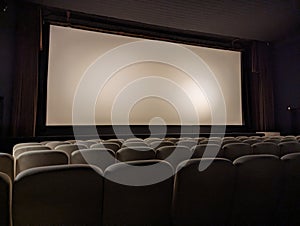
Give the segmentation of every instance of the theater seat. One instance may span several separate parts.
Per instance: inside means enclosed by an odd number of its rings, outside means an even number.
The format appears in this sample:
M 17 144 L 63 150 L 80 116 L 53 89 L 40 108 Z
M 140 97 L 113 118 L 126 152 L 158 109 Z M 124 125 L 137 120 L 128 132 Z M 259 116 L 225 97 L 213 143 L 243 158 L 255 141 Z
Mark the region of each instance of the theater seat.
M 299 219 L 300 213 L 300 153 L 291 153 L 293 154 L 288 154 L 282 157 L 284 178 L 283 189 L 281 197 L 280 212 L 281 221 L 281 225 L 300 225 L 300 217 Z
M 129 161 L 142 160 L 146 160 L 155 159 L 155 152 L 152 148 L 148 147 L 135 147 L 131 148 L 121 148 L 121 149 L 117 151 L 116 156 L 117 160 L 122 161 Z
M 11 180 L 8 175 L 4 173 L 0 173 L 0 225 L 3 226 L 11 226 L 11 191 L 12 187 Z
M 184 225 L 228 225 L 230 220 L 233 197 L 235 177 L 236 173 L 235 168 L 231 161 L 226 159 L 216 158 L 214 159 L 195 159 L 182 162 L 177 169 L 177 173 L 175 176 L 173 212 L 173 225 L 183 226 Z M 201 160 L 205 165 L 209 165 L 209 167 L 203 171 L 199 171 L 199 166 Z
M 203 158 L 201 157 L 208 158 L 212 158 L 217 157 L 222 158 L 223 156 L 222 151 L 221 153 L 221 148 L 219 145 L 215 144 L 201 144 L 194 146 L 191 150 L 193 153 L 192 158 Z M 204 155 L 205 152 L 205 157 Z
M 12 214 L 14 226 L 35 225 L 62 225 L 66 226 L 83 225 L 102 225 L 103 179 L 102 172 L 99 168 L 95 167 L 80 165 L 66 165 L 62 166 L 52 166 L 29 169 L 21 173 L 16 177 L 13 188 Z
M 235 198 L 232 221 L 233 225 L 273 225 L 278 221 L 277 212 L 278 201 L 282 183 L 282 164 L 280 160 L 277 156 L 269 155 L 253 155 L 251 156 L 244 156 L 235 160 L 234 163 L 237 169 L 237 177 L 235 194 Z
M 3 173 L 7 174 L 13 182 L 14 176 L 14 159 L 12 155 L 5 153 L 0 153 L 0 172 Z
M 238 158 L 242 156 L 248 155 L 252 154 L 252 149 L 250 144 L 244 143 L 229 143 L 231 144 L 224 145 L 222 148 L 222 153 L 225 159 L 226 158 L 230 160 L 233 161 Z
M 172 165 L 175 170 L 177 166 L 178 166 L 178 164 L 185 160 L 187 160 L 191 158 L 192 154 L 191 150 L 188 147 L 184 146 L 163 146 L 165 147 L 161 147 L 156 150 L 156 159 L 164 160 L 168 162 Z
M 86 164 L 93 165 L 98 167 L 102 170 L 104 171 L 107 167 L 115 163 L 115 152 L 109 149 L 101 148 L 97 149 L 87 149 L 74 151 L 71 155 L 71 164 Z
M 72 152 L 73 152 L 77 150 L 83 149 L 87 149 L 87 146 L 86 145 L 74 144 L 63 144 L 65 145 L 60 145 L 55 148 L 55 150 L 59 150 L 65 152 L 68 156 L 70 160 L 71 157 Z
M 257 143 L 252 145 L 253 153 L 254 154 L 269 154 L 273 155 L 280 156 L 280 152 L 279 147 L 277 144 L 270 142 L 260 142 L 262 143 Z
M 15 174 L 16 176 L 21 172 L 28 169 L 36 167 L 48 166 L 55 165 L 62 165 L 67 164 L 69 163 L 69 159 L 66 153 L 62 151 L 52 150 L 45 150 L 41 151 L 37 151 L 27 152 L 20 155 L 16 158 L 16 170 Z
M 176 145 L 172 142 L 170 141 L 153 141 L 155 142 L 151 142 L 149 146 L 155 150 L 156 150 L 161 147 L 166 146 L 170 146 L 174 145 L 172 146 Z
M 116 152 L 120 149 L 120 145 L 116 143 L 112 142 L 102 142 L 97 144 L 91 145 L 90 149 L 91 148 L 93 149 L 104 148 L 109 149 L 115 152 Z
M 71 144 L 73 143 L 69 143 L 72 141 L 68 142 L 70 141 L 53 141 L 46 144 L 47 147 L 50 147 L 50 149 L 55 149 L 57 146 L 62 145 L 66 145 Z M 75 139 L 74 142 L 77 142 Z
M 295 141 L 289 141 L 287 142 L 279 143 L 278 145 L 280 149 L 280 155 L 283 156 L 287 154 L 300 152 L 300 143 L 299 143 Z
M 155 160 L 147 160 L 145 161 L 138 161 L 123 163 L 117 163 L 107 168 L 104 173 L 105 178 L 104 187 L 103 220 L 103 225 L 149 225 L 166 226 L 171 225 L 171 218 L 170 214 L 171 210 L 173 183 L 173 169 L 171 165 L 165 161 Z
M 181 146 L 185 146 L 189 148 L 191 148 L 195 146 L 196 144 L 197 146 L 197 142 L 194 140 L 181 140 L 177 142 L 176 145 Z
M 51 148 L 46 146 L 41 146 L 37 145 L 35 146 L 27 146 L 23 147 L 25 146 L 15 149 L 13 152 L 14 159 L 15 158 L 17 158 L 20 154 L 30 151 L 36 151 L 47 150 L 51 150 Z

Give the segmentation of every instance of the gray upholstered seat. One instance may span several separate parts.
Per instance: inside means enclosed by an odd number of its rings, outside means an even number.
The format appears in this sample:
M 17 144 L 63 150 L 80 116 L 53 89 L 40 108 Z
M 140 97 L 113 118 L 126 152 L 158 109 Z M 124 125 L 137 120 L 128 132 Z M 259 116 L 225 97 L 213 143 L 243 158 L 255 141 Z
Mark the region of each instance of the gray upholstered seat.
M 35 225 L 62 225 L 66 226 L 81 225 L 102 225 L 103 182 L 102 171 L 96 167 L 81 165 L 65 165 L 61 166 L 52 166 L 35 168 L 24 171 L 17 176 L 14 183 L 13 190 L 12 213 L 14 226 Z
M 211 158 L 215 157 L 222 158 L 223 156 L 220 145 L 215 144 L 201 144 L 194 146 L 191 150 L 193 153 L 192 158 Z M 205 152 L 205 156 L 204 154 Z
M 177 169 L 177 173 L 175 176 L 173 211 L 173 225 L 229 225 L 230 220 L 235 178 L 236 173 L 235 168 L 231 161 L 219 158 L 211 159 L 205 158 L 207 159 L 194 159 L 182 162 Z M 199 171 L 199 165 L 201 161 L 209 167 L 203 171 Z
M 270 142 L 260 142 L 262 143 L 257 143 L 252 145 L 253 154 L 269 154 L 273 155 L 280 156 L 280 152 L 279 147 L 277 144 Z
M 71 155 L 71 164 L 86 164 L 93 165 L 98 167 L 102 170 L 104 171 L 107 167 L 115 163 L 116 162 L 115 157 L 115 152 L 109 149 L 103 148 L 99 148 L 97 149 L 86 149 L 74 151 Z
M 14 159 L 12 155 L 5 153 L 0 153 L 0 172 L 3 173 L 7 174 L 13 182 L 14 176 Z
M 4 173 L 0 173 L 0 216 L 0 225 L 3 226 L 11 226 L 11 193 L 12 185 L 10 177 L 6 174 Z
M 117 160 L 122 161 L 129 161 L 142 160 L 146 160 L 155 159 L 155 152 L 152 148 L 148 147 L 134 147 L 130 148 L 121 148 L 121 149 L 117 151 L 116 156 Z
M 273 225 L 276 221 L 278 201 L 282 183 L 281 172 L 282 174 L 282 164 L 279 158 L 273 155 L 254 155 L 250 156 L 244 156 L 239 158 L 234 161 L 234 164 L 237 168 L 237 176 L 235 193 L 235 200 L 233 210 L 233 225 Z
M 233 161 L 238 158 L 242 156 L 248 155 L 252 154 L 252 149 L 250 144 L 244 143 L 229 143 L 231 144 L 224 145 L 222 148 L 222 153 L 225 159 L 226 158 L 230 160 Z
M 165 161 L 155 160 L 147 160 L 145 161 L 138 161 L 114 164 L 106 169 L 104 173 L 105 178 L 104 187 L 103 218 L 103 225 L 164 225 L 171 225 L 171 210 L 173 183 L 173 169 L 171 165 Z
M 16 158 L 16 169 L 15 176 L 16 176 L 21 172 L 28 169 L 36 167 L 48 166 L 55 165 L 62 165 L 67 164 L 69 163 L 69 159 L 66 153 L 62 151 L 52 150 L 44 150 L 40 151 L 31 151 L 24 153 L 20 155 Z
M 187 160 L 191 158 L 192 154 L 191 150 L 188 147 L 184 146 L 163 146 L 165 147 L 161 147 L 156 150 L 156 159 L 164 160 L 170 163 L 173 167 L 175 169 L 177 168 L 178 164 L 185 160 Z

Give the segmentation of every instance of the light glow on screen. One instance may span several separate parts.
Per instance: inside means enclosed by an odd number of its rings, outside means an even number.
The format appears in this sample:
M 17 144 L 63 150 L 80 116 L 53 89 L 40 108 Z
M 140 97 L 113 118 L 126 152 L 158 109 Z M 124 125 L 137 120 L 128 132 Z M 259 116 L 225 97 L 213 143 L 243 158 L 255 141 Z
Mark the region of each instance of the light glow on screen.
M 94 124 L 99 125 L 146 125 L 150 124 L 183 125 L 191 125 L 196 122 L 188 120 L 190 114 L 195 114 L 200 125 L 213 125 L 210 104 L 205 94 L 190 76 L 179 68 L 161 62 L 140 62 L 122 68 L 113 74 L 99 93 L 94 107 L 95 115 Z M 140 41 L 144 39 L 71 28 L 51 25 L 50 30 L 47 97 L 46 126 L 63 125 L 72 125 L 72 113 L 75 94 L 82 78 L 89 67 L 101 56 L 113 49 L 125 44 Z M 242 125 L 241 70 L 241 53 L 237 51 L 223 50 L 182 44 L 181 46 L 188 49 L 201 58 L 213 74 L 222 91 L 226 108 L 226 125 Z M 172 103 L 158 95 L 153 95 L 137 100 L 130 110 L 124 121 L 124 113 L 121 109 L 126 109 L 126 100 L 121 103 L 117 99 L 125 100 L 128 94 L 128 99 L 133 95 L 142 96 L 145 91 L 143 84 L 139 86 L 138 82 L 143 80 L 147 85 L 147 90 L 160 90 L 171 93 L 176 100 L 176 104 Z M 178 108 L 183 108 L 187 116 L 183 121 L 178 112 Z M 88 125 L 91 123 L 83 118 L 80 125 Z M 187 107 L 187 98 L 193 107 Z M 207 87 L 213 91 L 218 87 Z M 180 56 L 176 56 L 180 62 Z M 112 111 L 115 107 L 118 111 Z M 87 88 L 86 93 L 90 93 Z M 117 102 L 118 106 L 114 106 Z

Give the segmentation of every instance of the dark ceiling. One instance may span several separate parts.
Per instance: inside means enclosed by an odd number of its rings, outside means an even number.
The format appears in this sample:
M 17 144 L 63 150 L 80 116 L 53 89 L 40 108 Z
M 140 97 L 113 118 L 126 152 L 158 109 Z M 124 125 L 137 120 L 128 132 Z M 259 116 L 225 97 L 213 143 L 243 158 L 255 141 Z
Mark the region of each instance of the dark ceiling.
M 300 0 L 216 0 L 212 1 L 206 0 L 113 0 L 28 0 L 30 1 L 50 6 L 88 13 L 93 14 L 117 18 L 170 27 L 207 33 L 221 35 L 230 36 L 240 38 L 267 41 L 278 41 L 294 35 L 300 33 Z

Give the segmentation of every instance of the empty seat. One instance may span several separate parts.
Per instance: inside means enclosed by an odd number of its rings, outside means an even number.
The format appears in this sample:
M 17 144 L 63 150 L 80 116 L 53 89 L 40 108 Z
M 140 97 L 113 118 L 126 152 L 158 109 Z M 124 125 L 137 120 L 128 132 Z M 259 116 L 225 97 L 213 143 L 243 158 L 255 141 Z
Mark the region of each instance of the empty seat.
M 155 141 L 162 141 L 162 139 L 160 138 L 154 137 L 151 137 L 144 139 L 144 142 L 149 145 L 151 143 Z
M 25 147 L 21 147 L 14 150 L 13 155 L 16 159 L 20 154 L 30 151 L 36 151 L 47 150 L 51 150 L 51 148 L 46 146 L 27 146 Z
M 29 142 L 25 143 L 19 143 L 15 145 L 14 144 L 13 151 L 21 147 L 32 146 L 40 146 L 43 144 L 36 142 Z
M 173 225 L 228 225 L 231 213 L 234 189 L 235 174 L 236 176 L 235 167 L 230 160 L 217 158 L 215 159 L 195 159 L 182 162 L 178 167 L 177 172 L 175 176 L 173 212 Z M 210 165 L 203 171 L 199 170 L 200 161 L 206 165 Z
M 90 147 L 91 146 L 98 143 L 99 142 L 93 141 L 80 141 L 75 143 L 78 145 L 84 145 L 88 147 L 89 149 Z
M 196 145 L 197 145 L 197 142 L 193 140 L 181 140 L 177 142 L 176 145 L 183 146 L 187 146 L 185 147 L 191 148 Z
M 281 179 L 282 165 L 280 160 L 277 156 L 269 155 L 254 155 L 250 156 L 243 156 L 234 161 L 234 164 L 237 168 L 237 177 L 235 195 L 235 199 L 233 211 L 233 225 L 273 225 L 276 221 L 278 201 L 281 188 L 282 178 Z
M 102 142 L 109 142 L 118 144 L 121 148 L 122 144 L 124 141 L 123 139 L 110 139 Z
M 7 174 L 13 182 L 14 176 L 14 157 L 13 159 L 12 155 L 5 153 L 0 153 L 0 172 L 3 173 Z M 0 214 L 1 216 L 1 212 Z
M 60 145 L 55 148 L 55 150 L 57 150 L 64 151 L 68 156 L 70 160 L 71 157 L 72 152 L 73 152 L 77 150 L 83 149 L 87 149 L 87 146 L 85 145 L 68 144 L 63 144 L 65 145 Z
M 270 142 L 260 142 L 262 143 L 257 143 L 252 145 L 253 153 L 254 154 L 269 154 L 273 155 L 280 156 L 280 152 L 279 147 L 277 144 Z
M 4 173 L 0 173 L 0 216 L 1 214 L 0 221 L 0 225 L 3 226 L 10 226 L 11 224 L 11 191 L 12 187 L 11 180 L 8 175 Z
M 253 139 L 248 139 L 241 142 L 246 143 L 252 145 L 258 143 L 262 142 L 261 141 L 257 139 L 255 139 L 251 138 Z
M 109 149 L 101 148 L 97 149 L 90 149 L 80 150 L 74 151 L 71 155 L 71 164 L 86 164 L 93 165 L 98 167 L 104 171 L 107 167 L 115 163 L 115 152 Z
M 201 145 L 194 146 L 191 150 L 193 153 L 192 158 L 206 158 L 223 157 L 223 155 L 221 151 L 221 147 L 219 145 L 213 144 L 199 144 Z M 205 152 L 205 156 L 204 154 Z
M 46 146 L 52 148 L 50 149 L 55 149 L 56 147 L 60 145 L 64 145 L 71 144 L 70 142 L 64 141 L 54 141 L 47 143 Z M 74 140 L 74 142 L 78 142 L 76 141 Z
M 281 158 L 283 163 L 283 179 L 284 177 L 283 189 L 281 197 L 280 211 L 281 225 L 300 225 L 300 217 L 299 219 L 300 211 L 300 153 L 294 153 L 285 155 Z
M 274 139 L 267 138 L 269 139 L 266 139 L 262 142 L 268 142 L 278 144 L 280 143 L 281 139 L 277 139 L 273 138 Z
M 169 141 L 153 141 L 155 142 L 151 142 L 149 146 L 154 149 L 156 150 L 157 149 L 164 146 L 171 146 L 175 145 L 173 142 Z
M 165 141 L 169 141 L 173 143 L 175 143 L 179 141 L 181 139 L 177 138 L 171 138 L 173 137 L 169 138 L 165 138 Z
M 122 144 L 122 148 L 125 147 L 148 147 L 148 145 L 144 142 L 140 142 L 142 141 L 136 142 L 136 141 L 134 142 L 125 142 Z
M 226 139 L 222 141 L 221 145 L 222 147 L 228 144 L 235 143 L 240 143 L 242 142 L 236 139 Z
M 31 168 L 38 167 L 56 165 L 62 165 L 67 164 L 69 163 L 69 159 L 66 153 L 62 151 L 50 150 L 45 150 L 41 151 L 37 151 L 27 152 L 20 155 L 16 158 L 16 169 L 15 176 L 19 174 L 19 173 L 23 171 Z
M 124 143 L 129 142 L 144 142 L 144 140 L 140 138 L 129 138 L 125 140 Z
M 222 153 L 225 159 L 226 158 L 232 161 L 233 161 L 238 158 L 242 156 L 253 154 L 252 153 L 251 145 L 244 143 L 231 143 L 222 147 Z
M 109 149 L 115 152 L 116 152 L 120 149 L 120 145 L 116 143 L 110 142 L 102 142 L 97 144 L 91 145 L 90 149 L 91 148 L 93 149 L 104 148 Z
M 103 182 L 102 171 L 96 167 L 81 165 L 65 165 L 63 166 L 52 166 L 35 168 L 24 171 L 17 176 L 14 183 L 13 190 L 12 208 L 13 222 L 13 226 L 36 225 L 63 225 L 67 226 L 76 225 L 102 225 Z
M 187 160 L 191 158 L 192 154 L 191 150 L 188 147 L 184 146 L 163 146 L 165 147 L 161 147 L 156 150 L 156 159 L 164 160 L 168 162 L 172 165 L 175 170 L 177 166 L 178 166 L 178 164 L 185 160 Z
M 166 226 L 171 224 L 171 210 L 173 183 L 173 169 L 171 165 L 165 161 L 155 160 L 150 160 L 146 161 L 139 161 L 115 164 L 107 168 L 104 173 L 105 178 L 104 187 L 103 218 L 103 225 L 162 225 Z
M 300 143 L 299 143 L 295 141 L 290 141 L 288 142 L 279 143 L 278 145 L 280 150 L 280 155 L 283 156 L 287 154 L 300 152 Z
M 121 149 L 117 151 L 116 156 L 117 160 L 122 161 L 127 161 L 144 160 L 155 159 L 155 152 L 152 148 L 148 147 L 135 147 L 133 148 L 121 148 Z

